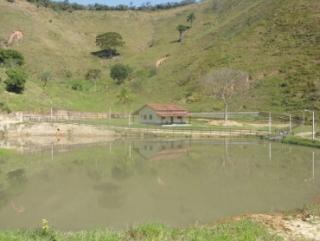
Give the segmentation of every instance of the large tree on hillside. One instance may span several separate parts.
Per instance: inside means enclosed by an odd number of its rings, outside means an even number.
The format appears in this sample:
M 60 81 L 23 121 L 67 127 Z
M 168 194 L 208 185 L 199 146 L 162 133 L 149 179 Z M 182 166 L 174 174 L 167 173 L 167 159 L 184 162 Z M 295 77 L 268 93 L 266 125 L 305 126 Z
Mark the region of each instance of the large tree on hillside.
M 206 93 L 210 96 L 217 98 L 223 101 L 224 105 L 224 113 L 225 121 L 229 120 L 228 119 L 228 107 L 231 100 L 234 95 L 239 94 L 243 92 L 249 88 L 249 78 L 248 74 L 243 71 L 225 68 L 216 71 L 210 72 L 202 79 L 202 83 Z
M 190 22 L 192 28 L 193 23 L 196 18 L 194 13 L 193 12 L 191 13 L 187 16 L 187 22 Z
M 100 47 L 101 49 L 109 52 L 111 57 L 112 57 L 113 53 L 116 52 L 116 48 L 119 47 L 123 46 L 125 43 L 123 40 L 122 36 L 118 33 L 114 32 L 106 32 L 108 33 L 101 34 L 96 36 L 96 45 Z
M 179 33 L 179 37 L 178 42 L 182 42 L 183 38 L 183 36 L 184 32 L 188 30 L 190 27 L 185 25 L 181 25 L 181 24 L 177 26 L 177 29 Z

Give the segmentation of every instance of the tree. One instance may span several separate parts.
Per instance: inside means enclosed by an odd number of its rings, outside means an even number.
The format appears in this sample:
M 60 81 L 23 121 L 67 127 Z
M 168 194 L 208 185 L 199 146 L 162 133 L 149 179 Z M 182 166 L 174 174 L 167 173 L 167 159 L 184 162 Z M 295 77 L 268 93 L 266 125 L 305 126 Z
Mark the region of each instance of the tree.
M 112 66 L 110 74 L 111 78 L 119 85 L 123 83 L 125 79 L 127 79 L 131 71 L 130 67 L 129 67 L 126 65 L 121 64 L 117 64 L 113 66 Z
M 96 90 L 96 85 L 97 79 L 98 81 L 101 77 L 101 70 L 99 69 L 89 69 L 91 70 L 87 70 L 89 71 L 87 72 L 85 77 L 87 81 L 88 80 L 94 82 L 95 88 L 95 92 Z
M 229 120 L 228 119 L 228 107 L 231 100 L 234 95 L 241 93 L 249 88 L 249 77 L 247 73 L 237 70 L 224 68 L 217 71 L 208 73 L 202 80 L 202 83 L 205 89 L 206 93 L 210 96 L 215 97 L 222 100 L 224 104 L 224 113 L 225 121 Z
M 185 25 L 181 25 L 181 24 L 177 26 L 177 29 L 179 33 L 179 38 L 178 42 L 182 42 L 184 32 L 188 30 L 190 27 Z
M 6 73 L 8 77 L 4 82 L 6 85 L 6 90 L 10 92 L 18 93 L 22 93 L 23 92 L 25 83 L 27 78 L 27 74 L 21 69 L 20 68 L 16 68 L 14 69 L 10 69 L 6 71 Z
M 106 32 L 108 33 L 101 34 L 96 36 L 96 45 L 100 47 L 103 50 L 109 51 L 112 58 L 113 52 L 117 51 L 114 48 L 123 46 L 125 43 L 123 40 L 122 36 L 118 33 L 114 32 Z
M 193 23 L 196 18 L 194 13 L 193 12 L 191 13 L 187 16 L 187 22 L 190 22 L 192 28 Z

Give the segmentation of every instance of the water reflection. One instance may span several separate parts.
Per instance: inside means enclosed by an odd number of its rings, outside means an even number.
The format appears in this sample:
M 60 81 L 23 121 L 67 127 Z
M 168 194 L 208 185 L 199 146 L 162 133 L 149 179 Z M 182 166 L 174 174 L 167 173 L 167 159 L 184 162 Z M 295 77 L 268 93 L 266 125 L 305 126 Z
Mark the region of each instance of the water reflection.
M 25 182 L 26 181 L 25 170 L 24 168 L 21 168 L 14 170 L 7 173 L 7 178 L 9 182 L 9 183 L 14 184 L 20 184 Z
M 179 141 L 157 141 L 145 142 L 135 143 L 134 147 L 134 151 L 140 156 L 144 159 L 147 159 L 152 161 L 167 160 L 171 160 L 179 158 L 187 154 L 190 147 L 190 143 L 182 140 L 177 140 Z
M 263 212 L 300 208 L 318 198 L 320 181 L 317 161 L 320 155 L 319 151 L 308 148 L 272 143 L 259 142 L 255 140 L 231 140 L 227 139 L 209 140 L 171 140 L 151 139 L 119 141 L 97 145 L 82 146 L 61 153 L 56 145 L 52 161 L 52 150 L 25 155 L 16 155 L 8 157 L 1 165 L 0 184 L 0 228 L 16 228 L 36 226 L 42 218 L 46 218 L 56 227 L 62 229 L 85 229 L 101 227 L 121 228 L 130 225 L 149 222 L 159 222 L 177 226 L 192 224 L 197 221 L 201 223 L 208 223 L 224 217 L 251 212 Z
M 111 183 L 103 183 L 94 186 L 94 189 L 99 192 L 98 197 L 98 203 L 100 207 L 108 209 L 116 209 L 121 208 L 122 204 L 123 206 L 125 196 L 121 189 L 121 187 L 119 184 Z

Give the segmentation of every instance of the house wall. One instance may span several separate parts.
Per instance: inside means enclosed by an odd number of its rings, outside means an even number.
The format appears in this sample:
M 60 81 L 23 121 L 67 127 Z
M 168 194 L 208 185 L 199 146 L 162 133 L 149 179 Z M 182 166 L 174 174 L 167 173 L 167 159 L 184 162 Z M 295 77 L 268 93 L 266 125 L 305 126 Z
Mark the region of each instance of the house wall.
M 140 110 L 139 115 L 139 119 L 141 123 L 150 124 L 161 124 L 161 118 L 158 116 L 156 114 L 152 109 L 148 107 L 144 107 L 144 108 Z
M 147 106 L 140 110 L 139 115 L 139 119 L 141 123 L 150 124 L 171 124 L 171 119 L 172 118 L 168 117 L 163 118 L 158 116 L 155 112 L 155 111 L 150 108 Z M 178 124 L 182 123 L 186 123 L 186 118 L 179 119 L 178 117 L 173 117 L 173 123 Z

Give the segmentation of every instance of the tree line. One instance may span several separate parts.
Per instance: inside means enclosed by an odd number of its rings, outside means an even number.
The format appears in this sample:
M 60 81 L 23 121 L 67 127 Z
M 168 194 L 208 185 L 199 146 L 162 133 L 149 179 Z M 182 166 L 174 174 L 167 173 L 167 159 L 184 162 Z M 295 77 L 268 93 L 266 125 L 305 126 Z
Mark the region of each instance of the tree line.
M 84 5 L 76 3 L 72 3 L 67 0 L 62 2 L 58 2 L 50 0 L 27 0 L 27 1 L 36 5 L 39 7 L 44 7 L 53 9 L 59 11 L 72 11 L 81 10 L 104 11 L 108 10 L 112 11 L 116 11 L 137 10 L 161 10 L 180 7 L 196 3 L 196 0 L 184 0 L 180 2 L 170 2 L 159 4 L 153 4 L 148 1 L 139 6 L 135 6 L 132 4 L 129 5 L 121 4 L 114 6 L 110 6 L 108 5 L 95 3 L 95 4 Z

